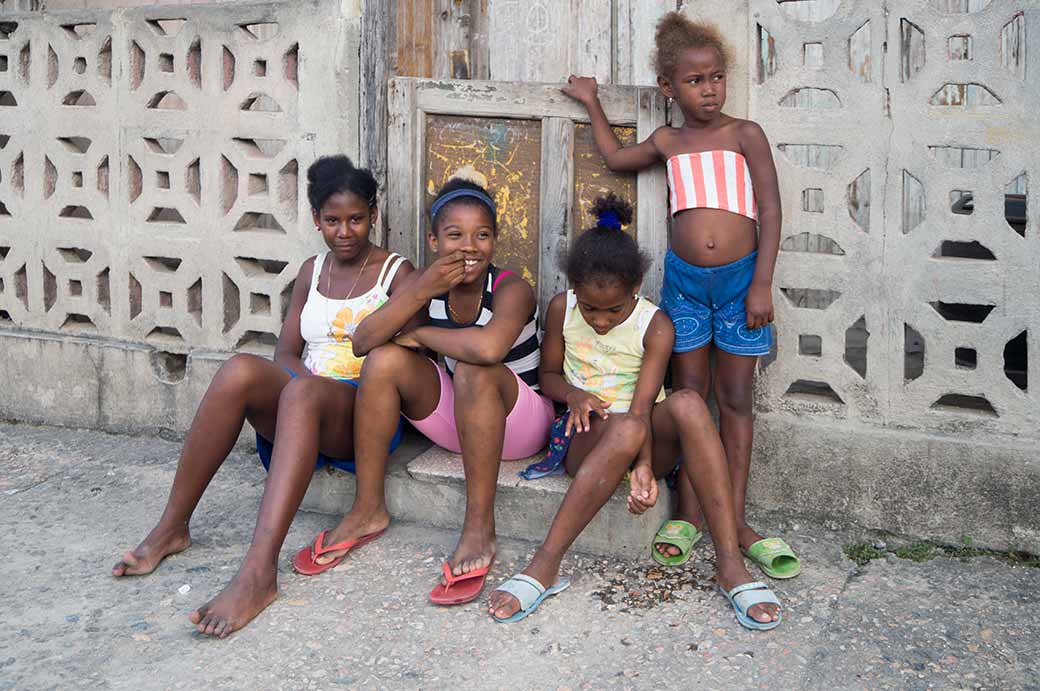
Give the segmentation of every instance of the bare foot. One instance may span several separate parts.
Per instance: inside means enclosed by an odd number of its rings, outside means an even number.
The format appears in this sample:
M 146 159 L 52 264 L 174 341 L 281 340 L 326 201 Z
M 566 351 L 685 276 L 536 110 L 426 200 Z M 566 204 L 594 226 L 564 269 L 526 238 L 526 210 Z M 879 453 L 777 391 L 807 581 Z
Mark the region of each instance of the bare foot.
M 199 632 L 207 635 L 223 638 L 245 626 L 261 612 L 278 598 L 278 591 L 275 571 L 271 569 L 255 569 L 244 566 L 227 586 L 214 598 L 190 614 L 189 618 Z
M 323 543 L 330 545 L 345 541 L 356 540 L 367 535 L 386 529 L 390 522 L 390 517 L 384 506 L 373 512 L 351 510 L 336 527 L 328 532 Z M 315 559 L 317 564 L 325 564 L 335 560 L 347 552 L 349 550 L 337 550 L 325 553 Z
M 557 582 L 560 563 L 558 559 L 551 559 L 543 555 L 540 549 L 535 554 L 532 560 L 522 573 L 535 579 L 547 589 Z M 516 597 L 506 592 L 495 590 L 490 595 L 488 599 L 488 612 L 494 617 L 501 619 L 508 618 L 520 610 L 520 604 Z
M 465 525 L 454 553 L 449 561 L 453 575 L 458 576 L 490 565 L 494 558 L 496 551 L 496 536 L 493 528 L 475 529 L 467 529 Z M 441 584 L 446 583 L 442 577 Z
M 153 572 L 164 558 L 187 549 L 191 544 L 190 534 L 187 525 L 180 525 L 173 528 L 166 528 L 158 524 L 134 550 L 124 553 L 123 558 L 112 567 L 112 575 L 116 577 L 144 575 Z
M 738 556 L 734 558 L 717 557 L 716 574 L 716 579 L 722 588 L 727 592 L 736 586 L 757 580 L 747 571 L 742 559 Z M 752 606 L 748 611 L 748 615 L 756 621 L 763 623 L 773 622 L 779 620 L 780 607 L 770 603 L 761 603 Z

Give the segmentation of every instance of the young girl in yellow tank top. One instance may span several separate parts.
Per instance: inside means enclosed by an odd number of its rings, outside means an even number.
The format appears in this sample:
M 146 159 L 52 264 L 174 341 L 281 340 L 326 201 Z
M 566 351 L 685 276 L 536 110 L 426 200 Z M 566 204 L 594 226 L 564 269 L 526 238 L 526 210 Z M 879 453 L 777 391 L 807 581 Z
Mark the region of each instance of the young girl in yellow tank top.
M 752 444 L 752 380 L 758 357 L 769 353 L 773 342 L 772 278 L 780 239 L 781 210 L 776 171 L 767 139 L 759 124 L 724 114 L 727 68 L 731 62 L 730 51 L 714 26 L 692 22 L 679 11 L 666 14 L 657 26 L 655 64 L 660 92 L 676 104 L 684 117 L 682 127 L 663 126 L 637 145 L 622 146 L 610 126 L 598 101 L 596 79 L 571 76 L 563 92 L 581 102 L 588 110 L 597 146 L 612 171 L 638 171 L 664 162 L 667 172 L 672 220 L 671 247 L 666 256 L 661 308 L 671 316 L 676 332 L 672 363 L 674 388 L 693 390 L 706 399 L 713 386 L 720 413 L 721 435 L 731 473 L 741 548 L 772 578 L 790 578 L 800 573 L 800 562 L 782 538 L 764 538 L 746 524 L 745 502 Z M 688 487 L 680 484 L 680 501 L 676 523 L 699 541 L 704 510 Z M 685 557 L 684 550 L 661 534 L 653 557 L 665 565 Z M 709 370 L 709 350 L 715 344 L 715 377 Z
M 640 515 L 657 502 L 658 478 L 670 473 L 681 456 L 680 475 L 702 501 L 716 547 L 716 579 L 735 608 L 739 622 L 750 628 L 769 629 L 780 623 L 779 601 L 764 583 L 754 581 L 744 566 L 737 542 L 737 526 L 723 447 L 703 399 L 688 389 L 665 397 L 663 380 L 676 335 L 670 318 L 638 293 L 648 262 L 632 238 L 620 229 L 631 220 L 631 206 L 611 195 L 596 200 L 597 227 L 582 233 L 562 263 L 573 289 L 555 296 L 548 306 L 539 372 L 542 393 L 568 409 L 554 424 L 548 461 L 525 470 L 525 476 L 551 474 L 561 464 L 573 479 L 545 539 L 526 568 L 500 586 L 489 598 L 489 613 L 499 622 L 513 622 L 528 616 L 549 596 L 564 590 L 570 583 L 558 577 L 561 561 L 568 548 L 612 494 L 630 468 L 629 511 Z

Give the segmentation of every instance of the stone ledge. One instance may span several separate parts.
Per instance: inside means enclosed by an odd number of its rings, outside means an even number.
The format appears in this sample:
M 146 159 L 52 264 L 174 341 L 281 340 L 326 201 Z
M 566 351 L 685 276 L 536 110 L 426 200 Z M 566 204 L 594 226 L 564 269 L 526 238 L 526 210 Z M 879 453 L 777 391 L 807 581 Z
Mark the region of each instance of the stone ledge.
M 435 446 L 422 447 L 424 440 L 410 437 L 392 454 L 386 487 L 388 507 L 395 518 L 447 528 L 461 528 L 465 507 L 465 483 L 461 457 Z M 541 542 L 570 484 L 569 477 L 557 476 L 531 481 L 522 480 L 518 474 L 532 459 L 505 461 L 500 466 L 496 499 L 496 526 L 499 536 Z M 660 500 L 655 507 L 640 517 L 628 513 L 626 501 L 627 483 L 622 483 L 609 501 L 577 539 L 575 549 L 589 553 L 634 558 L 645 554 L 659 525 L 670 516 L 671 495 L 665 484 L 660 482 Z M 317 472 L 304 499 L 302 509 L 342 515 L 351 504 L 355 486 L 354 476 L 336 471 Z
M 911 538 L 958 544 L 968 536 L 977 547 L 1040 553 L 1040 514 L 1035 509 L 1040 490 L 1040 457 L 1035 440 L 944 435 L 870 426 L 848 421 L 829 421 L 780 413 L 761 413 L 756 416 L 749 503 L 757 508 L 847 526 L 856 525 Z

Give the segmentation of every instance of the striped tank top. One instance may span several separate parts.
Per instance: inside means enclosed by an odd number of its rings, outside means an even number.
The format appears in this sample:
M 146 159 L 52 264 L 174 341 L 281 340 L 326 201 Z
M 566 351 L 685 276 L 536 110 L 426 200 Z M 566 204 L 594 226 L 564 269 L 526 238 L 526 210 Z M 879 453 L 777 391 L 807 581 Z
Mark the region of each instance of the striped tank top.
M 670 157 L 666 164 L 670 206 L 672 215 L 687 209 L 708 208 L 725 210 L 757 220 L 757 209 L 750 172 L 745 158 L 741 153 L 725 150 L 678 154 Z
M 523 381 L 534 390 L 538 390 L 538 370 L 540 359 L 540 336 L 538 326 L 538 309 L 536 305 L 524 327 L 503 360 L 503 364 L 511 370 Z M 503 271 L 492 265 L 488 273 L 477 319 L 471 324 L 460 324 L 454 321 L 448 309 L 448 293 L 430 299 L 428 312 L 431 326 L 454 329 L 484 326 L 490 322 L 493 315 L 493 293 L 501 278 L 513 272 L 507 270 Z M 453 375 L 457 360 L 445 356 L 445 364 L 449 375 Z

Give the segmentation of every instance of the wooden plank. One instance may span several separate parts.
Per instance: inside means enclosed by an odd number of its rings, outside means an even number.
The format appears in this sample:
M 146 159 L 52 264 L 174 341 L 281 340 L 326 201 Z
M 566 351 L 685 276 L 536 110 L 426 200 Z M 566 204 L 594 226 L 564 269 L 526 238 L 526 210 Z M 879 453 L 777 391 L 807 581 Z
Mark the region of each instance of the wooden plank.
M 360 113 L 360 164 L 370 170 L 378 183 L 382 194 L 379 204 L 379 209 L 385 209 L 387 150 L 387 95 L 386 82 L 388 78 L 389 34 L 392 24 L 388 5 L 382 0 L 362 0 L 362 40 L 360 44 L 360 102 L 363 106 Z M 385 240 L 386 220 L 384 215 L 374 229 L 376 244 L 383 244 Z
M 569 69 L 579 75 L 596 77 L 600 84 L 610 83 L 612 76 L 612 0 L 572 0 L 574 14 L 576 18 L 577 32 L 570 41 L 575 47 L 575 55 Z
M 413 169 L 422 173 L 418 176 L 423 196 L 419 197 L 422 207 L 427 208 L 442 185 L 463 169 L 472 169 L 486 177 L 489 191 L 497 204 L 499 229 L 495 257 L 496 264 L 518 271 L 533 287 L 537 285 L 539 266 L 540 189 L 541 167 L 541 122 L 537 120 L 476 117 L 453 115 L 428 115 L 426 124 L 425 167 Z
M 490 47 L 489 40 L 490 22 L 488 14 L 488 0 L 466 0 L 469 6 L 470 30 L 470 54 L 471 78 L 479 80 L 490 80 Z
M 489 0 L 489 44 L 492 48 L 490 58 L 490 79 L 498 81 L 547 82 L 563 81 L 570 73 L 576 23 L 570 0 Z
M 433 21 L 436 0 L 396 0 L 397 5 L 396 18 L 396 74 L 400 76 L 433 77 L 433 54 L 434 50 Z
M 595 224 L 595 219 L 588 213 L 596 197 L 613 192 L 633 205 L 635 213 L 632 224 L 625 230 L 638 239 L 638 209 L 636 183 L 638 177 L 633 173 L 616 173 L 608 169 L 602 156 L 596 146 L 590 124 L 576 124 L 574 130 L 574 145 L 573 156 L 574 178 L 572 217 L 575 236 Z M 624 146 L 636 142 L 636 129 L 631 127 L 613 127 L 614 131 Z
M 637 180 L 637 194 L 640 201 L 637 220 L 639 231 L 637 238 L 640 246 L 652 258 L 652 264 L 644 280 L 642 293 L 655 302 L 659 301 L 663 278 L 664 258 L 668 244 L 668 229 L 669 221 L 667 201 L 667 183 L 663 166 L 654 166 L 639 172 Z M 639 90 L 639 105 L 637 131 L 637 139 L 643 141 L 656 129 L 666 123 L 665 101 L 656 88 L 644 88 Z
M 567 118 L 547 118 L 542 121 L 541 160 L 539 278 L 537 287 L 540 307 L 542 314 L 553 296 L 567 289 L 567 278 L 558 266 L 558 257 L 569 248 L 577 221 L 571 214 L 574 189 L 574 123 Z
M 560 92 L 560 84 L 539 84 L 529 83 L 515 84 L 470 80 L 416 80 L 420 108 L 429 113 L 453 114 L 463 112 L 475 116 L 540 119 L 544 117 L 565 117 L 576 122 L 590 122 L 585 108 Z M 631 87 L 606 86 L 599 90 L 600 99 L 609 122 L 616 125 L 635 126 L 638 106 L 638 89 Z
M 470 60 L 470 3 L 459 0 L 437 0 L 434 20 L 434 43 L 432 76 L 436 78 L 469 79 L 472 75 Z
M 616 0 L 615 29 L 616 37 L 614 59 L 616 64 L 614 69 L 615 83 L 634 85 L 656 85 L 656 74 L 651 63 L 651 58 L 654 47 L 656 24 L 666 12 L 676 10 L 679 4 L 676 0 Z
M 423 116 L 417 107 L 416 81 L 409 79 L 391 79 L 388 85 L 388 99 L 389 115 L 388 119 L 386 237 L 388 249 L 400 253 L 417 265 L 422 254 L 421 247 L 425 237 L 423 226 L 416 220 L 421 211 L 419 188 L 416 182 L 421 161 L 421 150 L 419 146 L 419 129 L 423 123 Z

